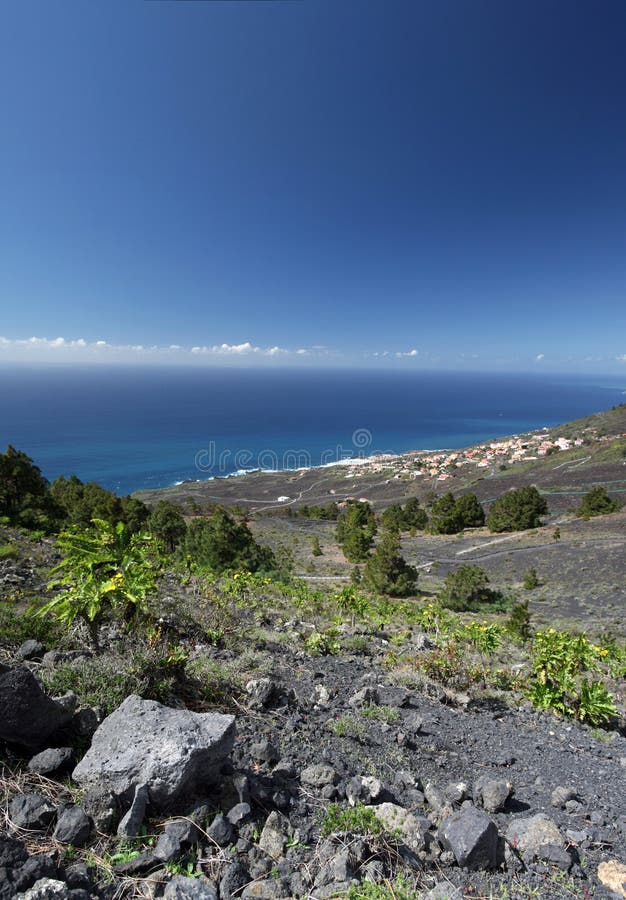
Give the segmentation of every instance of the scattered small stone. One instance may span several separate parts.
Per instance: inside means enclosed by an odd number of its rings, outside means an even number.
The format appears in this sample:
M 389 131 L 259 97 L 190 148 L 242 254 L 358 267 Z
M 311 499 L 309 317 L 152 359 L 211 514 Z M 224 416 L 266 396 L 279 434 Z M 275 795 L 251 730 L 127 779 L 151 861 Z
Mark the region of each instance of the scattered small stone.
M 254 897 L 258 900 L 278 900 L 292 896 L 284 882 L 280 879 L 276 879 L 272 878 L 253 882 L 245 888 L 241 894 L 242 900 L 253 900 Z
M 249 803 L 238 803 L 230 809 L 227 815 L 227 819 L 231 824 L 236 826 L 243 822 L 251 813 L 251 808 Z
M 535 857 L 542 846 L 550 844 L 562 846 L 562 839 L 557 825 L 543 813 L 539 813 L 531 817 L 518 819 L 511 822 L 506 832 L 506 839 L 513 848 L 523 856 Z
M 67 884 L 70 889 L 85 889 L 89 890 L 91 886 L 91 880 L 88 867 L 85 863 L 79 862 L 67 867 L 65 874 L 65 879 Z
M 467 797 L 469 793 L 469 787 L 467 783 L 463 782 L 450 782 L 444 789 L 443 794 L 446 801 L 450 803 L 460 805 Z
M 578 800 L 576 791 L 570 787 L 559 786 L 552 791 L 551 798 L 551 805 L 556 808 L 560 809 L 564 809 L 569 801 Z
M 411 692 L 406 688 L 398 686 L 379 685 L 377 688 L 378 694 L 378 703 L 383 706 L 387 706 L 395 708 L 402 708 L 409 705 L 412 697 Z
M 56 812 L 55 808 L 43 795 L 36 793 L 23 793 L 13 798 L 9 809 L 10 819 L 14 826 L 27 830 L 42 831 L 47 829 L 54 819 Z
M 514 765 L 516 761 L 516 757 L 512 755 L 505 753 L 499 753 L 494 756 L 492 761 L 494 766 L 503 767 L 510 767 Z
M 280 759 L 280 754 L 276 746 L 266 739 L 263 739 L 252 744 L 249 749 L 250 757 L 255 760 L 271 764 L 276 762 Z
M 421 631 L 413 635 L 412 641 L 414 648 L 418 651 L 432 650 L 436 646 L 429 636 Z
M 111 791 L 97 787 L 86 792 L 82 798 L 82 806 L 92 819 L 96 830 L 105 834 L 112 834 L 115 830 L 119 821 L 120 810 L 117 799 Z
M 43 666 L 47 668 L 52 668 L 64 660 L 65 656 L 63 652 L 56 650 L 50 650 L 45 652 L 43 656 L 41 661 Z
M 567 801 L 564 808 L 568 814 L 572 815 L 576 815 L 580 813 L 584 810 L 583 804 L 577 800 L 573 799 Z
M 233 862 L 227 868 L 220 881 L 219 888 L 219 897 L 223 900 L 228 900 L 243 888 L 250 881 L 250 876 L 248 871 L 241 862 Z
M 58 748 L 50 748 L 32 757 L 28 764 L 28 771 L 32 773 L 47 776 L 67 770 L 71 766 L 74 755 L 74 750 L 70 747 L 62 747 Z
M 43 656 L 45 652 L 45 646 L 40 642 L 33 639 L 28 639 L 18 649 L 15 656 L 19 659 L 28 661 L 33 660 L 40 660 Z
M 566 836 L 567 840 L 575 844 L 583 844 L 584 842 L 589 840 L 589 833 L 584 829 L 578 830 L 570 829 L 566 829 Z
M 322 684 L 317 684 L 314 689 L 314 693 L 313 702 L 317 705 L 323 707 L 329 705 L 331 696 L 328 688 Z
M 378 691 L 375 687 L 367 686 L 361 689 L 349 698 L 348 703 L 352 708 L 360 708 L 372 705 L 377 705 L 379 702 L 379 696 Z
M 218 900 L 218 894 L 214 885 L 210 882 L 202 878 L 190 878 L 179 875 L 175 875 L 168 883 L 163 894 L 164 900 Z
M 69 892 L 65 883 L 59 880 L 48 878 L 43 878 L 38 881 L 22 895 L 23 900 L 66 900 L 69 896 Z
M 473 807 L 469 806 L 454 813 L 445 820 L 438 833 L 439 839 L 444 847 L 452 852 L 458 865 L 472 870 L 494 868 L 497 863 L 498 839 L 498 832 L 495 824 L 484 812 Z
M 475 804 L 483 807 L 487 812 L 492 814 L 500 811 L 504 809 L 508 800 L 514 793 L 513 785 L 505 779 L 495 778 L 484 776 L 475 783 L 473 793 L 473 799 Z
M 152 850 L 147 850 L 126 862 L 115 865 L 113 870 L 119 875 L 133 877 L 141 875 L 152 869 L 157 865 L 161 863 L 157 858 Z
M 617 896 L 626 898 L 626 865 L 615 860 L 609 860 L 601 863 L 598 867 L 598 877 L 602 884 L 614 892 Z
M 197 840 L 198 833 L 194 824 L 187 819 L 178 819 L 166 823 L 155 847 L 155 856 L 166 863 L 171 862 L 177 858 Z
M 459 888 L 447 882 L 438 882 L 432 889 L 423 895 L 420 895 L 423 900 L 462 900 L 463 895 Z
M 273 811 L 267 818 L 259 839 L 258 845 L 266 854 L 274 859 L 279 859 L 284 855 L 285 847 L 288 838 L 289 824 L 280 813 Z
M 93 737 L 97 729 L 103 720 L 104 716 L 99 708 L 90 707 L 86 707 L 76 711 L 72 720 L 72 727 L 76 735 L 80 737 L 89 738 Z
M 133 798 L 130 807 L 119 823 L 117 830 L 118 836 L 125 839 L 135 838 L 138 835 L 145 817 L 149 796 L 148 786 L 145 784 L 139 784 L 135 789 Z
M 426 847 L 426 835 L 431 823 L 423 817 L 416 817 L 408 810 L 396 804 L 390 802 L 386 802 L 371 808 L 377 820 L 391 833 L 399 833 L 404 843 L 414 852 L 423 851 Z
M 78 699 L 76 695 L 73 691 L 69 690 L 67 692 L 57 697 L 53 698 L 55 703 L 62 709 L 65 710 L 70 717 L 74 715 L 76 711 L 78 703 Z
M 250 705 L 254 708 L 262 708 L 268 706 L 273 698 L 276 687 L 275 683 L 267 677 L 250 680 L 246 685 L 246 691 L 250 698 Z
M 325 763 L 320 763 L 308 767 L 301 772 L 300 779 L 302 784 L 310 787 L 319 788 L 329 785 L 335 785 L 339 780 L 339 775 L 333 767 Z
M 377 779 L 371 776 L 354 776 L 346 786 L 346 798 L 351 806 L 355 806 L 357 802 L 369 805 L 376 802 L 381 799 L 383 792 L 383 788 L 381 782 Z
M 294 779 L 296 776 L 296 769 L 292 760 L 288 759 L 280 759 L 272 770 L 272 774 L 275 778 L 288 781 Z
M 17 892 L 23 892 L 27 890 L 31 887 L 38 881 L 45 878 L 50 879 L 58 879 L 59 875 L 58 867 L 51 854 L 36 854 L 28 858 L 16 874 L 13 886 Z
M 0 868 L 18 868 L 26 861 L 28 857 L 26 849 L 22 841 L 0 834 Z
M 225 847 L 229 845 L 232 839 L 233 833 L 233 827 L 231 823 L 222 813 L 218 813 L 214 818 L 207 830 L 207 834 L 210 840 L 221 847 Z
M 59 811 L 56 826 L 53 837 L 60 842 L 70 844 L 76 847 L 82 847 L 88 841 L 92 828 L 92 821 L 82 808 L 78 806 L 67 805 Z

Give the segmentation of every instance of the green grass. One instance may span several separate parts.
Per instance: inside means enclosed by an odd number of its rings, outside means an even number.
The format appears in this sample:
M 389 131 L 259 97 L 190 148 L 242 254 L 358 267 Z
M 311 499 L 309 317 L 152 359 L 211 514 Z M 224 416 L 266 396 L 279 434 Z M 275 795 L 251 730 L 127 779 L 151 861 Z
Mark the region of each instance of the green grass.
M 402 719 L 398 709 L 393 707 L 376 705 L 370 705 L 359 710 L 361 716 L 366 719 L 389 724 L 396 724 Z
M 12 543 L 8 543 L 0 545 L 0 560 L 16 559 L 19 555 L 19 550 L 16 544 Z

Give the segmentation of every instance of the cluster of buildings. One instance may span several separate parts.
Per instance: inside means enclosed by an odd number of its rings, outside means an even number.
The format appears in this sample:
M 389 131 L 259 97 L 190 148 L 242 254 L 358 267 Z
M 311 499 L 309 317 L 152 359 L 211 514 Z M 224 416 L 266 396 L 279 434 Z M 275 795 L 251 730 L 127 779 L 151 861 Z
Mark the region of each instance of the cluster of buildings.
M 450 479 L 464 467 L 474 467 L 492 472 L 501 467 L 535 459 L 581 446 L 586 442 L 583 438 L 568 439 L 561 437 L 552 439 L 547 431 L 521 436 L 514 436 L 504 439 L 481 444 L 466 449 L 431 451 L 415 451 L 399 456 L 387 454 L 349 461 L 347 479 L 363 475 L 389 473 L 391 479 L 414 479 L 423 478 L 443 482 Z

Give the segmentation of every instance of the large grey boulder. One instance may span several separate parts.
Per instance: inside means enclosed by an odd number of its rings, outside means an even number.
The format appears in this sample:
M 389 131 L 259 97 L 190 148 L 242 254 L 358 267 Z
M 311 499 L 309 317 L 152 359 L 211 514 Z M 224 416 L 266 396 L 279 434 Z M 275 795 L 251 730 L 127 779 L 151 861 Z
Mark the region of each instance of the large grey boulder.
M 19 666 L 0 673 L 0 739 L 30 750 L 36 750 L 46 745 L 46 740 L 70 720 L 71 715 L 46 694 L 28 668 Z
M 453 853 L 458 865 L 472 870 L 493 868 L 497 865 L 498 843 L 498 832 L 495 824 L 483 811 L 470 806 L 463 808 L 446 819 L 439 830 L 439 840 L 445 848 Z
M 211 713 L 197 713 L 184 709 L 172 709 L 154 701 L 145 700 L 132 694 L 110 715 L 105 719 L 94 734 L 91 747 L 73 772 L 73 779 L 82 786 L 106 788 L 128 803 L 132 800 L 136 786 L 147 784 L 151 805 L 155 811 L 167 811 L 176 801 L 204 793 L 207 785 L 217 781 L 222 766 L 232 749 L 235 730 L 234 716 Z

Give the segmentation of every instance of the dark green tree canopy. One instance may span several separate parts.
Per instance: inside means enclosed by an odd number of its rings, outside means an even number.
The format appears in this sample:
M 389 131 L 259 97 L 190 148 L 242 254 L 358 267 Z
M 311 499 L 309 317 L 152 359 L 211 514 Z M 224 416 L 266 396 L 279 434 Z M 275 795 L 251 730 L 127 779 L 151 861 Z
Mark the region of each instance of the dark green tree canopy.
M 189 556 L 199 565 L 208 567 L 217 573 L 228 569 L 240 569 L 252 572 L 261 571 L 270 571 L 276 567 L 276 560 L 271 550 L 258 544 L 246 524 L 238 523 L 223 507 L 217 507 L 211 518 L 199 518 L 192 521 L 188 527 L 180 548 L 182 553 Z
M 373 538 L 376 532 L 376 523 L 374 513 L 369 503 L 356 501 L 349 501 L 338 516 L 336 534 L 338 542 L 342 547 L 345 556 L 348 561 L 355 563 L 361 562 L 367 559 L 373 542 Z
M 148 528 L 162 543 L 169 553 L 173 553 L 185 536 L 187 527 L 184 517 L 179 507 L 166 500 L 162 500 L 157 503 L 148 520 Z
M 49 494 L 63 511 L 65 521 L 77 525 L 89 526 L 93 519 L 100 519 L 112 524 L 123 521 L 132 533 L 137 533 L 144 527 L 149 515 L 149 509 L 140 501 L 129 496 L 120 498 L 95 482 L 84 483 L 73 474 L 68 478 L 61 476 L 52 483 Z
M 475 494 L 469 493 L 460 497 L 456 500 L 455 507 L 456 513 L 459 517 L 462 528 L 481 527 L 485 522 L 485 513 Z
M 400 552 L 400 544 L 397 532 L 393 530 L 384 532 L 378 545 L 367 561 L 363 577 L 363 582 L 366 587 L 375 593 L 389 596 L 406 597 L 415 593 L 418 576 L 416 568 L 408 564 Z
M 419 500 L 415 496 L 407 500 L 403 509 L 404 530 L 409 530 L 413 528 L 418 529 L 422 529 L 428 524 L 428 517 L 424 509 L 421 508 Z
M 381 517 L 381 523 L 384 528 L 394 530 L 400 532 L 408 531 L 412 529 L 423 529 L 428 522 L 428 517 L 425 511 L 421 508 L 417 498 L 411 498 L 405 503 L 404 507 L 399 504 L 393 504 L 386 508 Z
M 445 585 L 441 594 L 441 598 L 443 605 L 456 611 L 468 611 L 476 608 L 476 606 L 493 598 L 493 594 L 489 587 L 489 579 L 487 573 L 479 566 L 468 564 L 463 564 L 455 571 L 447 573 Z
M 449 492 L 432 501 L 431 514 L 429 526 L 429 532 L 436 534 L 455 534 L 466 528 L 483 526 L 485 519 L 484 511 L 474 493 L 466 494 L 455 500 L 453 493 Z
M 28 528 L 36 528 L 51 529 L 59 516 L 59 511 L 49 493 L 49 483 L 30 457 L 8 444 L 6 452 L 0 455 L 0 516 L 7 517 L 12 524 L 18 524 Z
M 548 510 L 547 503 L 535 487 L 529 486 L 515 490 L 511 490 L 500 497 L 490 506 L 486 521 L 487 526 L 491 532 L 502 532 L 522 530 L 539 527 L 541 523 L 541 516 L 547 514 Z
M 588 518 L 611 513 L 620 509 L 622 505 L 616 500 L 609 496 L 604 486 L 596 486 L 586 493 L 581 504 L 576 510 L 576 514 L 584 518 Z

